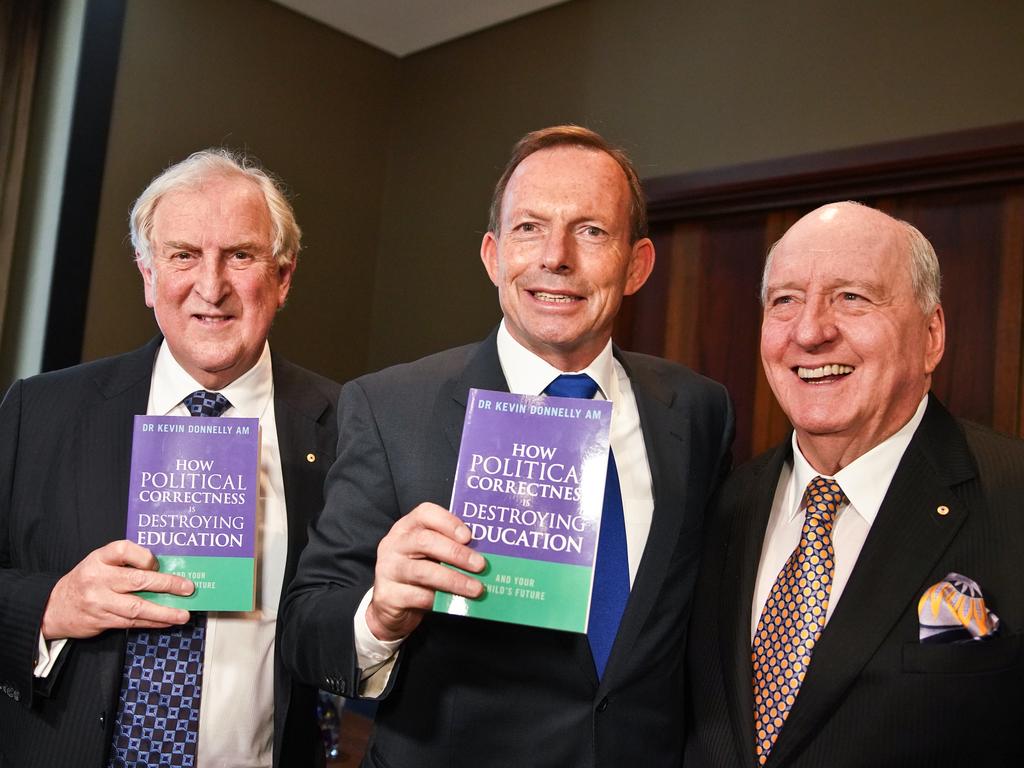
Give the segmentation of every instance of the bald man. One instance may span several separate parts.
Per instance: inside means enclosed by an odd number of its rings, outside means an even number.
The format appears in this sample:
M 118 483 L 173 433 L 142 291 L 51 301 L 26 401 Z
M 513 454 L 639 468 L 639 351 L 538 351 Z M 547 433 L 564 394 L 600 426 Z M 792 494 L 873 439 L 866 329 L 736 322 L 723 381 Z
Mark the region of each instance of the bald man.
M 939 266 L 930 243 L 913 226 L 856 203 L 837 203 L 817 209 L 798 221 L 768 253 L 763 277 L 761 355 L 768 381 L 795 430 L 781 445 L 737 470 L 724 486 L 712 519 L 698 586 L 687 657 L 688 710 L 685 767 L 1007 765 L 1020 753 L 1018 730 L 1024 719 L 1024 662 L 1020 634 L 1024 619 L 1024 513 L 1024 442 L 954 419 L 928 390 L 945 342 Z

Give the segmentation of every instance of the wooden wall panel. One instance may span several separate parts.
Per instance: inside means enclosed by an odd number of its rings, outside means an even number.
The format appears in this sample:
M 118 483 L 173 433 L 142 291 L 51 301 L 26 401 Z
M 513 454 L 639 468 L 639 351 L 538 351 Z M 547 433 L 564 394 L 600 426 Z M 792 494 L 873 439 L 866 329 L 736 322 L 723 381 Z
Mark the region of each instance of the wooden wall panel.
M 830 200 L 856 199 L 913 223 L 933 242 L 943 270 L 943 302 L 947 325 L 946 353 L 933 379 L 933 390 L 956 414 L 1024 436 L 1024 162 L 1024 124 L 880 147 L 874 156 L 870 147 L 836 153 L 836 171 L 832 179 L 826 156 L 793 159 L 788 176 L 783 160 L 771 165 L 766 179 L 761 168 L 722 171 L 718 185 L 711 174 L 650 183 L 652 232 L 659 259 L 648 285 L 628 301 L 616 327 L 616 340 L 621 346 L 674 359 L 728 385 L 737 413 L 736 461 L 741 461 L 771 447 L 789 433 L 789 426 L 763 375 L 759 355 L 760 304 L 758 294 L 763 258 L 769 247 L 803 214 Z

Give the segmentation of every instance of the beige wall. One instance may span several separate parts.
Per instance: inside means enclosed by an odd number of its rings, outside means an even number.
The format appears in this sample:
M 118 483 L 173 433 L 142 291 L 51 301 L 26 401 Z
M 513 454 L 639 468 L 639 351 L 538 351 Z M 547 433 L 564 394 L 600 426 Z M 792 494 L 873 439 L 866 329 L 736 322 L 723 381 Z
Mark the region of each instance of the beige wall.
M 309 247 L 291 303 L 281 316 L 274 337 L 275 346 L 305 364 L 341 378 L 480 337 L 498 318 L 497 302 L 476 255 L 491 188 L 513 141 L 527 130 L 563 120 L 588 124 L 629 149 L 646 177 L 1023 120 L 1024 4 L 1004 2 L 756 2 L 659 0 L 577 0 L 398 61 L 261 0 L 220 1 L 131 0 L 128 13 L 105 183 L 86 343 L 86 356 L 127 349 L 153 330 L 122 238 L 127 207 L 156 170 L 198 146 L 222 142 L 248 145 L 300 193 L 295 204 Z
M 264 0 L 132 0 L 128 2 L 102 193 L 84 346 L 85 360 L 134 348 L 157 332 L 127 241 L 127 214 L 134 199 L 158 171 L 199 148 L 221 145 L 248 149 L 285 180 L 295 195 L 293 202 L 305 243 L 292 293 L 272 332 L 272 344 L 296 362 L 343 380 L 363 371 L 367 360 L 378 224 L 386 155 L 386 141 L 399 63 L 392 57 Z
M 376 283 L 370 365 L 377 367 L 480 336 L 498 318 L 494 296 L 476 256 L 490 190 L 512 142 L 524 132 L 557 121 L 582 122 L 628 148 L 643 176 L 657 176 L 1024 119 L 1024 43 L 1024 3 L 824 0 L 765 3 L 730 0 L 577 0 L 403 60 L 397 119 L 402 131 L 392 143 Z

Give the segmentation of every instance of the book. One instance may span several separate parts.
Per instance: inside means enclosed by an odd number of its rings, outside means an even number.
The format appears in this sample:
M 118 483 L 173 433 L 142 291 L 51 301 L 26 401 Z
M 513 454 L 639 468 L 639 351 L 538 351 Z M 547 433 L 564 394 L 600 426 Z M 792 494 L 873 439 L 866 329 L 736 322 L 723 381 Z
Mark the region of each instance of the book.
M 469 574 L 483 581 L 485 591 L 481 598 L 469 599 L 438 591 L 433 608 L 438 612 L 582 633 L 586 632 L 607 470 L 612 403 L 607 401 L 522 395 L 476 389 L 470 389 L 450 510 L 467 524 L 472 534 L 471 545 L 488 561 L 482 574 Z
M 140 591 L 139 595 L 158 604 L 190 610 L 215 611 L 251 611 L 254 606 L 256 516 L 259 487 L 260 432 L 258 419 L 221 417 L 135 416 L 133 436 L 126 538 L 148 548 L 158 558 L 160 571 L 184 576 L 195 583 L 195 592 L 188 597 Z

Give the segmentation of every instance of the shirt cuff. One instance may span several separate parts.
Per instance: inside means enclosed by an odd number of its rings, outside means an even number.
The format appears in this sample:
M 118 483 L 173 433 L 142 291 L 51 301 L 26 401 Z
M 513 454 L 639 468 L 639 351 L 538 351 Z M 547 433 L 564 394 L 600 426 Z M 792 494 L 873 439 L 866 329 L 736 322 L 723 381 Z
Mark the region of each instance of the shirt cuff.
M 46 678 L 52 670 L 60 654 L 67 642 L 67 638 L 63 638 L 52 642 L 47 642 L 40 631 L 38 637 L 36 662 L 33 671 L 34 678 Z
M 366 614 L 373 595 L 372 586 L 364 596 L 357 609 L 354 621 L 354 640 L 358 666 L 362 671 L 359 695 L 368 698 L 377 698 L 385 690 L 396 661 L 398 652 L 405 638 L 389 641 L 379 640 L 371 631 L 366 620 Z

